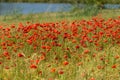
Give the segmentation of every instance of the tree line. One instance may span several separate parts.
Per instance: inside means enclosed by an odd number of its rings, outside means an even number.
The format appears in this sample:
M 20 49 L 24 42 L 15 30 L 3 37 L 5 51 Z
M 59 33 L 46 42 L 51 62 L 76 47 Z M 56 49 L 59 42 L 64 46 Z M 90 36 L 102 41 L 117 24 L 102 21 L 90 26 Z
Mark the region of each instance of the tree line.
M 30 2 L 39 3 L 37 2 L 46 3 L 69 3 L 74 4 L 78 3 L 91 4 L 108 4 L 106 3 L 111 4 L 120 4 L 120 0 L 0 0 L 2 2 Z

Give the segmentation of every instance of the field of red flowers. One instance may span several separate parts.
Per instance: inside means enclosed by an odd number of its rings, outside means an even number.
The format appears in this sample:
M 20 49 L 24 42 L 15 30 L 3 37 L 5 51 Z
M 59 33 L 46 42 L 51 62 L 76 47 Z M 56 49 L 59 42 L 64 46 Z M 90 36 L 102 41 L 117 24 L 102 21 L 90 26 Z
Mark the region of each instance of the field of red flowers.
M 120 17 L 114 19 L 110 18 L 106 20 L 107 19 L 97 17 L 93 17 L 91 20 L 67 21 L 43 23 L 34 23 L 28 22 L 25 24 L 19 23 L 18 25 L 14 25 L 14 24 L 8 26 L 0 25 L 0 80 L 120 80 Z

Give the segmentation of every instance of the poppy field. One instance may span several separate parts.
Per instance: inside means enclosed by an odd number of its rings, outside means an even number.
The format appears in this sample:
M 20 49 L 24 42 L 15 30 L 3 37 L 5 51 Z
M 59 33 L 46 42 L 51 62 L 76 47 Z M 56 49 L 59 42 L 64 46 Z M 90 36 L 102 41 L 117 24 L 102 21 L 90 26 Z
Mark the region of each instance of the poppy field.
M 96 16 L 97 17 L 93 17 L 89 20 L 77 20 L 69 21 L 65 20 L 56 22 L 46 22 L 41 23 L 37 22 L 37 23 L 26 22 L 25 24 L 21 23 L 8 25 L 7 26 L 3 25 L 0 25 L 0 80 L 120 80 L 120 17 L 106 19 Z

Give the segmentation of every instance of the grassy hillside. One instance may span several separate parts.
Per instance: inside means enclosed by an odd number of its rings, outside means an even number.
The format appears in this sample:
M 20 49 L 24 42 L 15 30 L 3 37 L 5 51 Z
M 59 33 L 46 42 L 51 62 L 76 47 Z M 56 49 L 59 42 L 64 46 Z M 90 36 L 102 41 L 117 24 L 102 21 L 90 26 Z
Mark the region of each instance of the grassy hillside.
M 9 15 L 1 16 L 0 17 L 0 23 L 8 23 L 6 24 L 16 23 L 23 22 L 23 23 L 28 21 L 33 22 L 47 22 L 56 21 L 67 20 L 71 21 L 72 20 L 78 20 L 85 19 L 89 19 L 93 16 L 95 15 L 85 15 L 82 11 L 76 11 L 74 12 L 64 12 L 56 13 L 58 12 L 50 13 L 46 13 L 32 14 L 23 15 L 21 14 L 11 15 L 7 16 Z M 100 16 L 105 18 L 106 19 L 110 17 L 112 18 L 116 18 L 118 15 L 119 17 L 120 11 L 119 9 L 114 10 L 112 8 L 111 10 L 109 9 L 110 10 L 104 9 L 102 10 L 100 10 L 96 15 L 100 15 Z M 93 11 L 95 10 L 90 10 Z M 88 12 L 90 12 L 89 10 Z
M 72 12 L 66 13 L 68 12 L 54 13 L 46 13 L 23 15 L 18 14 L 9 16 L 0 16 L 0 80 L 120 80 L 120 10 L 101 10 L 100 12 L 93 16 L 88 14 L 82 13 L 78 11 Z

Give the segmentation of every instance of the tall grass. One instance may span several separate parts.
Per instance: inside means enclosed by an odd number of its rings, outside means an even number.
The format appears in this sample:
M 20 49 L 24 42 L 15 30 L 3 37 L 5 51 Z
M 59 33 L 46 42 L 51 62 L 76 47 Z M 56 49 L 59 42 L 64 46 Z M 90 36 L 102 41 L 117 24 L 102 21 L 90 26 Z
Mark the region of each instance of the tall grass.
M 95 17 L 95 16 L 90 19 L 84 20 L 81 16 L 77 17 L 73 13 L 71 17 L 69 12 L 67 15 L 65 13 L 65 18 L 58 15 L 62 15 L 58 13 L 56 13 L 51 14 L 47 13 L 45 14 L 41 14 L 33 15 L 33 17 L 28 19 L 26 17 L 25 19 L 21 17 L 16 19 L 11 17 L 11 15 L 9 20 L 3 21 L 5 22 L 4 24 L 0 24 L 0 56 L 0 79 L 7 80 L 62 80 L 119 80 L 120 78 L 120 72 L 119 74 L 120 67 L 119 63 L 120 59 L 120 44 L 119 40 L 120 32 L 119 34 L 120 24 L 120 18 L 117 17 L 113 15 L 114 19 L 111 18 L 112 16 L 109 19 L 103 18 L 100 16 Z M 109 13 L 104 13 L 105 16 Z M 41 19 L 44 21 L 37 21 Z M 24 17 L 29 16 L 28 14 Z M 14 22 L 9 22 L 12 20 Z M 86 16 L 81 15 L 84 17 Z
M 50 12 L 46 13 L 30 14 L 23 15 L 21 14 L 13 14 L 12 16 L 8 15 L 1 15 L 0 18 L 0 22 L 3 23 L 11 24 L 12 22 L 14 25 L 14 22 L 19 23 L 19 22 L 23 22 L 24 23 L 28 21 L 31 22 L 37 22 L 35 21 L 40 22 L 47 22 L 56 21 L 67 20 L 71 21 L 69 20 L 76 20 L 85 19 L 89 19 L 93 16 L 97 15 L 101 16 L 105 16 L 103 17 L 106 18 L 106 19 L 110 17 L 112 18 L 116 18 L 118 15 L 119 17 L 120 11 L 119 9 L 114 10 L 112 9 L 104 9 L 100 10 L 95 7 L 95 11 L 94 8 L 90 9 L 91 8 L 80 9 L 74 10 L 70 12 L 65 12 L 57 13 L 59 12 L 49 13 Z

